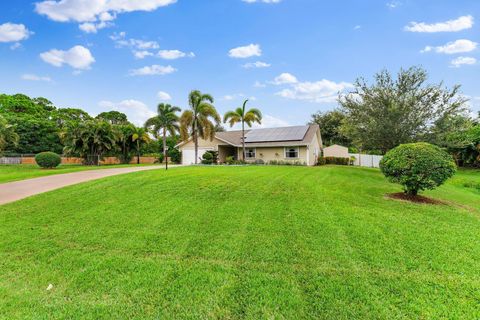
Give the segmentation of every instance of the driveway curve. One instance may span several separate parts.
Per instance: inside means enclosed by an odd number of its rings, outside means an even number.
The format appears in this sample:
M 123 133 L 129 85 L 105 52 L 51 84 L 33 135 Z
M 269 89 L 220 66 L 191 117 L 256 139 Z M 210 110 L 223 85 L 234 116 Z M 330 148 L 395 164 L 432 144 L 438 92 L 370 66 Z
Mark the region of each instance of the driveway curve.
M 102 178 L 129 173 L 151 170 L 165 169 L 163 166 L 147 166 L 143 167 L 133 167 L 91 170 L 47 176 L 19 181 L 0 184 L 0 205 L 5 204 L 19 200 L 35 195 L 73 185 Z

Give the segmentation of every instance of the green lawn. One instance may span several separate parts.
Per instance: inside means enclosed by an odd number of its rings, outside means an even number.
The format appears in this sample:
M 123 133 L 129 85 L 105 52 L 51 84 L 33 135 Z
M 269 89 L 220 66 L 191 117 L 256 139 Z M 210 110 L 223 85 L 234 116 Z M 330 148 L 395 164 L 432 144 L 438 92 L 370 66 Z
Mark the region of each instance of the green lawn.
M 334 319 L 480 319 L 480 199 L 480 172 L 464 171 L 446 185 L 426 195 L 452 202 L 447 206 L 415 204 L 385 199 L 383 194 L 400 191 L 399 187 L 387 183 L 377 170 L 342 167 L 187 167 L 122 175 L 66 188 L 0 207 L 0 318 L 15 319 Z M 52 283 L 53 290 L 45 290 Z
M 70 165 L 61 165 L 54 169 L 43 169 L 35 165 L 0 165 L 0 183 L 3 183 L 21 180 L 51 175 L 74 172 L 87 170 L 91 170 L 111 168 L 131 166 L 137 166 L 135 165 L 118 165 L 96 166 Z

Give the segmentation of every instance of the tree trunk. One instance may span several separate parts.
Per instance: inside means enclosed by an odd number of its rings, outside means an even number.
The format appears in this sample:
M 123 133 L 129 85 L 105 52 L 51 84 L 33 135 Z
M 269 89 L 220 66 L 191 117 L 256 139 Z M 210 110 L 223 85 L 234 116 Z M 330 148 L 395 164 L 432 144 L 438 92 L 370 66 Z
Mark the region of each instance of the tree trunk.
M 137 164 L 140 164 L 140 148 L 139 141 L 137 138 Z
M 163 145 L 164 161 L 167 162 L 168 162 L 168 155 L 166 147 L 166 128 L 163 128 Z
M 198 137 L 197 132 L 196 123 L 194 123 L 193 137 L 194 141 L 195 157 L 195 164 L 198 164 Z
M 242 142 L 243 156 L 243 160 L 245 163 L 246 158 L 245 141 L 244 125 L 244 121 L 242 119 Z

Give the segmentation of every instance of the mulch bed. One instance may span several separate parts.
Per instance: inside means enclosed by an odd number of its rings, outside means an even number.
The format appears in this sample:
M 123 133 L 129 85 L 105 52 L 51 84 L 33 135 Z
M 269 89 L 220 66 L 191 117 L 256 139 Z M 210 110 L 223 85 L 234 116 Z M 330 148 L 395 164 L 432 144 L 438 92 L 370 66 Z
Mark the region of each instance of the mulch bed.
M 387 194 L 386 197 L 390 199 L 400 200 L 405 201 L 422 204 L 439 205 L 447 205 L 447 203 L 443 201 L 434 199 L 419 195 L 415 196 L 408 195 L 404 193 L 393 193 L 391 194 Z

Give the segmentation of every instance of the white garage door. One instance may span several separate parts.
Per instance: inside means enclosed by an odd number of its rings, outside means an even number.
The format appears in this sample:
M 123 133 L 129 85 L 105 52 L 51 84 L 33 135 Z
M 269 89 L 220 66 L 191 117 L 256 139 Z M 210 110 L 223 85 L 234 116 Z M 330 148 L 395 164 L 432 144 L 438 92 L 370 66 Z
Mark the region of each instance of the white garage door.
M 184 149 L 182 152 L 182 164 L 185 165 L 190 165 L 195 163 L 195 150 L 193 149 Z M 212 148 L 198 148 L 198 157 L 201 159 L 197 159 L 199 164 L 204 153 L 210 150 L 215 150 Z

